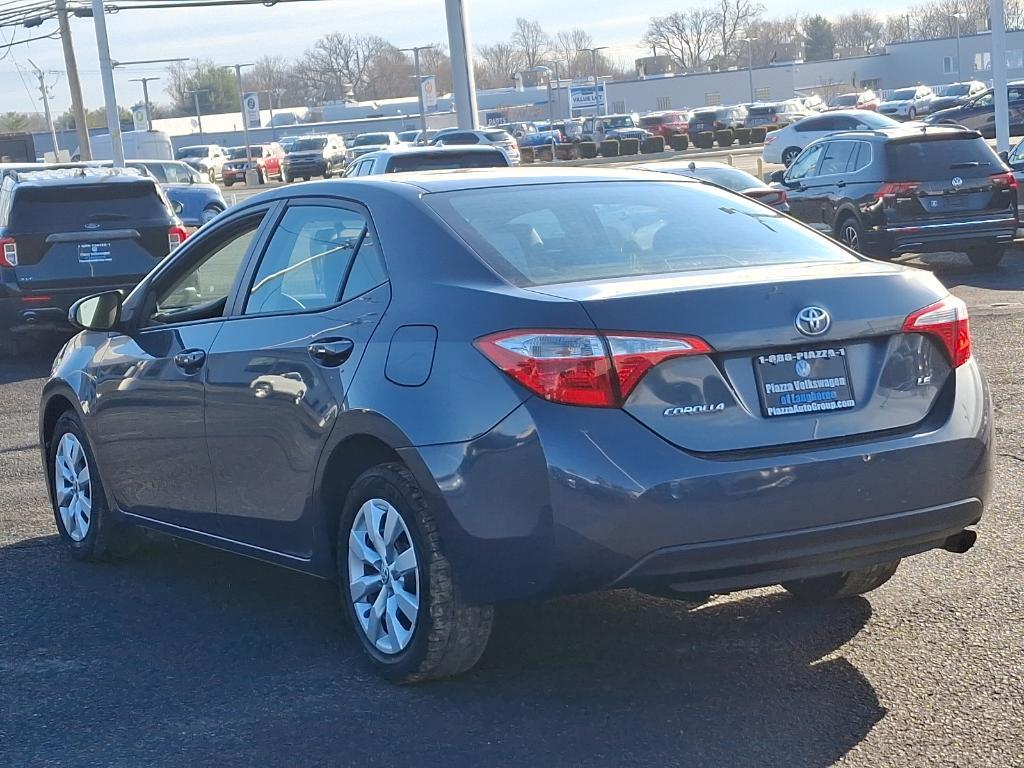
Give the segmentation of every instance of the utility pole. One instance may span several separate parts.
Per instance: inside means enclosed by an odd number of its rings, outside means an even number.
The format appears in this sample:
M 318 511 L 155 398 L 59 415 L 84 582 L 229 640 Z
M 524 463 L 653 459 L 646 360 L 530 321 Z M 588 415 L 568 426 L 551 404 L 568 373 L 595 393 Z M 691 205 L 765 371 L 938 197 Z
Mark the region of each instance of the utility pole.
M 748 49 L 748 74 L 750 97 L 751 104 L 755 101 L 755 93 L 752 70 L 752 43 L 758 39 L 757 37 L 745 37 L 740 40 L 747 43 Z
M 956 64 L 957 80 L 960 80 L 961 64 L 960 65 L 961 55 L 961 18 L 965 15 L 958 10 L 951 15 L 955 19 L 956 39 Z
M 38 79 L 40 93 L 42 98 L 46 123 L 51 135 L 53 146 L 53 150 L 55 161 L 59 161 L 59 148 L 56 131 L 55 127 L 52 120 L 49 102 L 49 90 L 45 83 L 45 73 L 30 59 L 28 59 L 29 64 L 31 65 Z
M 108 130 L 110 135 L 112 154 L 112 165 L 116 168 L 125 168 L 125 160 L 120 127 L 120 122 L 113 76 L 113 66 L 110 54 L 109 43 L 105 21 L 103 0 L 92 0 L 91 4 L 97 42 L 98 54 L 107 116 Z
M 399 50 L 403 52 L 412 52 L 414 60 L 414 67 L 418 101 L 421 120 L 421 133 L 420 142 L 423 143 L 427 134 L 427 125 L 424 100 L 422 90 L 422 75 L 421 75 L 419 54 L 421 50 L 432 50 L 435 46 L 429 45 L 403 49 Z
M 1006 32 L 1004 10 L 1004 0 L 990 0 L 991 36 L 991 55 L 992 81 L 995 98 L 995 121 L 996 147 L 999 152 L 1009 151 L 1009 120 L 1006 53 Z
M 465 130 L 471 130 L 477 127 L 478 114 L 474 70 L 472 60 L 472 49 L 469 28 L 467 22 L 464 0 L 445 0 L 446 16 L 453 73 L 453 94 L 455 101 L 458 128 Z
M 595 91 L 595 99 L 597 98 L 601 87 L 598 71 L 598 53 L 603 50 L 607 49 L 608 45 L 592 48 L 578 49 L 578 53 L 589 52 L 591 57 L 592 73 Z M 604 113 L 609 114 L 609 107 L 607 97 L 607 91 L 605 88 L 604 95 Z M 595 108 L 595 114 L 600 114 L 600 110 Z
M 235 71 L 238 86 L 240 110 L 242 119 L 243 131 L 246 149 L 247 164 L 249 168 L 252 166 L 252 157 L 251 146 L 244 102 L 244 92 L 241 71 L 243 67 L 250 67 L 254 64 L 238 64 L 230 65 L 226 67 Z
M 200 141 L 204 141 L 202 122 L 202 116 L 200 108 L 199 94 L 205 93 L 209 93 L 210 89 L 199 89 L 187 91 L 193 96 L 198 128 L 200 136 Z
M 150 107 L 150 102 L 148 94 L 148 82 L 161 79 L 157 77 L 142 77 L 144 78 L 132 79 L 131 82 L 140 82 L 142 85 L 144 100 L 144 104 L 146 111 L 148 130 L 153 131 L 153 122 Z
M 59 33 L 61 38 L 64 58 L 70 93 L 72 115 L 73 113 L 79 140 L 79 153 L 82 160 L 87 161 L 92 159 L 90 138 L 75 55 L 67 11 L 66 0 L 56 0 L 55 5 L 57 16 Z

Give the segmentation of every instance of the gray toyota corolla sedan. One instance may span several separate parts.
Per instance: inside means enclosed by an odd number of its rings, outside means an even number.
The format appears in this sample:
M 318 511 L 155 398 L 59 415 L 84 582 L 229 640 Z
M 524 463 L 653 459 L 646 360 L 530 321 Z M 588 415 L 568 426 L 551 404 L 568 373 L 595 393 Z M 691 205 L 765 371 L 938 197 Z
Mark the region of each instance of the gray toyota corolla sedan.
M 141 526 L 338 581 L 344 610 L 375 669 L 394 681 L 413 681 L 459 673 L 473 666 L 487 645 L 495 602 L 623 586 L 688 600 L 775 583 L 804 599 L 840 598 L 867 592 L 890 579 L 902 558 L 934 548 L 966 552 L 988 496 L 992 427 L 987 386 L 972 354 L 967 311 L 931 274 L 865 259 L 758 202 L 697 182 L 649 173 L 513 170 L 424 174 L 318 182 L 268 192 L 231 209 L 170 255 L 126 298 L 110 292 L 82 300 L 71 312 L 83 331 L 61 351 L 42 395 L 40 425 L 45 469 L 60 535 L 76 558 L 95 559 L 128 552 Z

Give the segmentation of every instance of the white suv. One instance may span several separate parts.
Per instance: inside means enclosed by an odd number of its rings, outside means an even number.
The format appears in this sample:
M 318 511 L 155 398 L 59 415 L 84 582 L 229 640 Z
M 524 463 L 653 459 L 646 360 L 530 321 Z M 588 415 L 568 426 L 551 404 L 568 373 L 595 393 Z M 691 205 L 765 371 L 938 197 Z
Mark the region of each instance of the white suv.
M 915 120 L 917 116 L 926 114 L 930 111 L 935 95 L 931 88 L 927 86 L 920 85 L 894 90 L 877 108 L 877 113 L 900 119 Z
M 471 130 L 447 129 L 439 132 L 431 143 L 436 146 L 450 146 L 489 145 L 498 147 L 504 151 L 510 165 L 519 165 L 521 159 L 519 149 L 515 140 L 507 131 L 500 129 L 483 129 Z

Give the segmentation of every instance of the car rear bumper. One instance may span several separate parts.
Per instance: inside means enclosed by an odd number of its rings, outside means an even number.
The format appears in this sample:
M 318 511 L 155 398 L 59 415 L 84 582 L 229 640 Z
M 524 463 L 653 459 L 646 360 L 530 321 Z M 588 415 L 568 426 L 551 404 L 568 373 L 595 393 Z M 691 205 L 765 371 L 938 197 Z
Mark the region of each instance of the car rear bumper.
M 72 328 L 68 318 L 70 307 L 81 298 L 104 291 L 121 289 L 126 294 L 133 289 L 134 285 L 103 285 L 82 289 L 36 291 L 25 293 L 0 287 L 0 292 L 4 292 L 0 297 L 0 333 L 17 333 L 54 330 L 67 330 Z
M 1012 243 L 1019 225 L 1017 219 L 1011 215 L 996 215 L 991 218 L 931 223 L 925 223 L 917 225 L 893 226 L 867 233 L 868 245 L 875 249 L 896 253 L 945 251 Z
M 875 435 L 733 454 L 697 454 L 674 447 L 623 411 L 565 407 L 531 398 L 490 432 L 467 443 L 404 449 L 405 458 L 424 473 L 423 485 L 447 513 L 438 523 L 457 577 L 468 598 L 485 602 L 654 583 L 679 585 L 685 591 L 728 591 L 774 584 L 783 580 L 862 567 L 942 546 L 949 537 L 978 521 L 989 493 L 992 429 L 987 387 L 973 360 L 958 369 L 935 410 L 923 423 L 895 434 Z

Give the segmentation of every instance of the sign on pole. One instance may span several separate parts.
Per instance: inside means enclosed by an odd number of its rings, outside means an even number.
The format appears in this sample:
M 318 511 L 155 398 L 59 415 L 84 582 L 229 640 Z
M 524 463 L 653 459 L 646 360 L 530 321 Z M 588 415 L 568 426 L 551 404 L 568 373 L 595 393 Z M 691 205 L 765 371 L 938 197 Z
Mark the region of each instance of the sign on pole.
M 437 84 L 435 76 L 425 76 L 421 78 L 421 86 L 422 98 L 425 111 L 429 113 L 436 112 L 438 108 L 437 103 L 438 103 Z
M 244 117 L 246 128 L 261 128 L 261 117 L 259 105 L 258 94 L 253 92 L 243 94 Z
M 140 105 L 133 107 L 132 112 L 133 124 L 134 130 L 138 131 L 147 130 L 149 125 L 147 107 L 143 105 Z
M 601 112 L 605 111 L 606 99 L 606 89 L 604 83 L 596 84 L 587 83 L 583 84 L 571 84 L 569 91 L 571 109 L 575 111 L 592 109 Z

